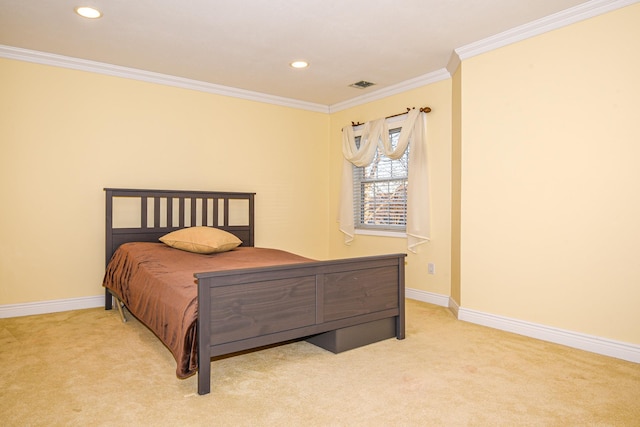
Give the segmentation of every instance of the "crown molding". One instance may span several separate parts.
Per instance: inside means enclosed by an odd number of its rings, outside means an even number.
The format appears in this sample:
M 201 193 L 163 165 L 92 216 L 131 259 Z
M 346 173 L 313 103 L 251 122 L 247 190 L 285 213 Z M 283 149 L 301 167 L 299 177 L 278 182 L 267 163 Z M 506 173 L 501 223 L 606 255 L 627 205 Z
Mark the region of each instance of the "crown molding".
M 463 46 L 455 49 L 447 67 L 452 76 L 460 64 L 464 60 L 483 53 L 508 45 L 557 29 L 634 4 L 640 0 L 593 0 L 582 4 L 514 28 L 495 35 Z
M 455 51 L 453 51 L 450 57 L 450 59 L 446 67 L 447 71 L 449 72 L 451 76 L 453 76 L 458 68 L 460 66 L 461 62 L 460 58 Z
M 0 45 L 0 58 L 12 59 L 108 75 L 204 92 L 321 113 L 333 113 L 380 99 L 450 78 L 458 68 L 463 60 L 529 38 L 639 2 L 640 0 L 592 0 L 582 4 L 481 40 L 454 49 L 446 68 L 442 69 L 341 102 L 331 105 L 325 105 L 251 91 L 132 68 L 8 46 Z
M 282 97 L 215 84 L 137 69 L 49 53 L 8 46 L 0 45 L 0 58 L 11 59 L 96 73 L 182 88 L 265 103 L 323 113 L 329 113 L 329 106 Z
M 413 78 L 394 85 L 389 86 L 351 99 L 346 101 L 334 104 L 329 106 L 329 112 L 334 113 L 340 111 L 366 103 L 384 98 L 433 83 L 450 78 L 451 76 L 447 70 L 443 68 L 442 69 Z

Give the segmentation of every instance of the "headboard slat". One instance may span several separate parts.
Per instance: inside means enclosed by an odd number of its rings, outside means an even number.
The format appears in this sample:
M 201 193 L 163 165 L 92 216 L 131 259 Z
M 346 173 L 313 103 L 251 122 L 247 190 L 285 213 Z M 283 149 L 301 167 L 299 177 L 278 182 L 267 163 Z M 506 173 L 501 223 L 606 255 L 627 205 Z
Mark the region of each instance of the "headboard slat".
M 159 228 L 161 223 L 160 224 L 161 217 L 160 213 L 161 211 L 160 206 L 161 202 L 161 198 L 159 197 L 154 197 L 154 205 L 153 210 L 154 214 L 153 216 L 154 224 L 154 228 Z
M 213 216 L 212 214 L 213 220 L 213 225 L 214 227 L 218 227 L 219 217 L 219 199 L 215 198 L 213 200 Z
M 228 221 L 229 213 L 229 203 L 228 199 L 224 199 L 224 212 L 223 216 L 224 222 L 223 226 L 227 226 L 229 225 Z
M 202 201 L 202 210 L 201 208 L 202 216 L 202 225 L 206 226 L 209 225 L 208 222 L 208 204 L 209 198 L 203 198 Z
M 185 217 L 184 219 L 185 213 L 185 198 L 183 197 L 179 197 L 179 228 L 181 228 L 185 227 Z
M 192 226 L 197 225 L 196 222 L 197 211 L 196 210 L 197 198 L 193 197 L 191 198 L 190 199 L 190 220 L 189 224 Z
M 167 220 L 167 226 L 169 227 L 173 225 L 173 198 L 171 197 L 167 197 L 167 204 L 166 208 L 167 210 L 166 214 Z
M 142 228 L 148 228 L 147 219 L 148 221 L 148 209 L 147 205 L 148 203 L 147 197 L 142 197 L 141 200 L 141 218 L 140 222 Z

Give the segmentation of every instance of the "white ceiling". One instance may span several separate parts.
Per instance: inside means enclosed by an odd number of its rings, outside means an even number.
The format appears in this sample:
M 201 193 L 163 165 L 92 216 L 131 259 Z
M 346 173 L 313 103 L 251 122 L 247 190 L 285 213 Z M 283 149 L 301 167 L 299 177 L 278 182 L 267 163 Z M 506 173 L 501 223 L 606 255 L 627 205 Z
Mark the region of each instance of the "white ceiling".
M 51 53 L 153 72 L 327 106 L 336 104 L 446 68 L 455 49 L 569 9 L 579 12 L 585 3 L 616 3 L 610 0 L 393 0 L 78 0 L 0 0 L 0 45 Z M 78 5 L 90 5 L 98 8 L 105 14 L 99 20 L 87 20 L 73 13 Z M 288 67 L 291 60 L 304 59 L 311 63 L 309 69 L 297 70 Z M 374 82 L 375 86 L 365 89 L 355 89 L 348 86 L 359 80 Z

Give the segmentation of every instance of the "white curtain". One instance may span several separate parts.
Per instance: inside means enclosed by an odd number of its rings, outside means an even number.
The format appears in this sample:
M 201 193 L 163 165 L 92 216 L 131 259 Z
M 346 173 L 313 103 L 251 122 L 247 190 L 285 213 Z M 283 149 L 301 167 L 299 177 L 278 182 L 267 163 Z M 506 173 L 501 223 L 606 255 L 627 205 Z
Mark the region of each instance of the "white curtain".
M 352 126 L 347 126 L 342 129 L 343 141 L 343 160 L 342 183 L 338 218 L 340 230 L 345 234 L 345 243 L 349 244 L 353 241 L 355 234 L 353 195 L 353 170 L 352 165 L 363 168 L 371 163 L 378 147 L 388 157 L 395 160 L 401 157 L 410 143 L 407 206 L 407 225 L 406 230 L 408 241 L 408 249 L 412 252 L 416 253 L 416 246 L 426 242 L 430 239 L 430 216 L 428 170 L 427 164 L 426 129 L 426 114 L 416 109 L 409 111 L 401 130 L 398 143 L 394 151 L 389 137 L 389 131 L 387 120 L 383 118 L 365 123 L 360 139 L 360 148 L 356 146 L 354 134 Z

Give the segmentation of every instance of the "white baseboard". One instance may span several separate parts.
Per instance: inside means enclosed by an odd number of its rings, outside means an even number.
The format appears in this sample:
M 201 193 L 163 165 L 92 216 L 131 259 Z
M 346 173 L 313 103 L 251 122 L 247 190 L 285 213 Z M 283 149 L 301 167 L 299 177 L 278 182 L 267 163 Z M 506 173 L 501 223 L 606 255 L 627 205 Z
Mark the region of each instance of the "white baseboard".
M 411 299 L 429 303 L 440 306 L 447 307 L 448 305 L 449 297 L 445 295 L 439 294 L 411 288 L 405 288 L 405 297 Z
M 105 297 L 103 295 L 99 296 L 85 297 L 67 299 L 46 301 L 18 304 L 0 305 L 0 318 L 20 317 L 23 316 L 43 314 L 66 311 L 100 307 L 104 306 Z
M 640 345 L 632 344 L 570 331 L 534 323 L 459 307 L 455 301 L 447 296 L 414 289 L 406 289 L 405 294 L 408 298 L 449 308 L 456 317 L 460 320 L 537 339 L 620 359 L 640 364 Z
M 591 352 L 633 362 L 640 363 L 640 345 L 636 345 L 561 329 L 477 311 L 460 307 L 458 319 L 485 326 L 510 332 Z
M 448 306 L 449 310 L 453 313 L 456 318 L 459 319 L 459 310 L 460 308 L 456 301 L 452 298 L 450 296 Z

